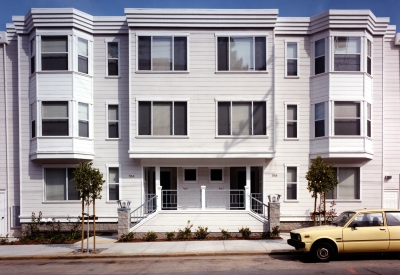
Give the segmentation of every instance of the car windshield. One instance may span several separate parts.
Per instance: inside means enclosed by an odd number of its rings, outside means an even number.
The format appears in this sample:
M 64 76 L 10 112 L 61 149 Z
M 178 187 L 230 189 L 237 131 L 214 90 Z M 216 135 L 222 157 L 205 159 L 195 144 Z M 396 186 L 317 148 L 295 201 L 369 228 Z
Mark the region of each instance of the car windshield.
M 355 212 L 342 212 L 338 217 L 333 220 L 332 224 L 337 226 L 341 226 L 343 227 L 355 214 Z

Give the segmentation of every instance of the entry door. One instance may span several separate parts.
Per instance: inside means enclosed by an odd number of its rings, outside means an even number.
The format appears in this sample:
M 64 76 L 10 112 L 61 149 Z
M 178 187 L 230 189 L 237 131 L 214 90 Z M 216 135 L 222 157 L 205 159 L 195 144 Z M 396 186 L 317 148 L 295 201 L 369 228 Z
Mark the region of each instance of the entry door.
M 4 237 L 6 234 L 6 223 L 7 219 L 6 214 L 6 197 L 5 193 L 0 191 L 0 236 Z
M 384 191 L 383 198 L 383 208 L 399 209 L 398 208 L 398 195 L 399 195 L 398 191 Z

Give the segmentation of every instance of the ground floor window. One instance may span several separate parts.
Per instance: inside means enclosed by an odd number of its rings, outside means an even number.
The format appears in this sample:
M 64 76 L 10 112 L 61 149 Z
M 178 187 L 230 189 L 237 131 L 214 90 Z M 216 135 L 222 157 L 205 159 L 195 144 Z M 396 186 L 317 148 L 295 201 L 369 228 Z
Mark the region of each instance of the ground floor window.
M 338 181 L 338 186 L 331 192 L 327 194 L 327 199 L 351 200 L 360 199 L 360 167 L 337 167 L 336 169 Z
M 298 182 L 298 167 L 286 167 L 286 200 L 297 200 L 298 198 L 297 192 Z
M 119 174 L 120 174 L 119 167 L 109 167 L 108 170 L 108 200 L 112 201 L 113 200 L 119 200 L 120 196 L 119 195 L 119 182 L 120 184 L 119 177 L 120 179 Z
M 79 193 L 76 189 L 76 184 L 72 180 L 74 177 L 73 172 L 75 168 L 44 168 L 45 193 L 45 201 L 72 200 L 79 200 Z

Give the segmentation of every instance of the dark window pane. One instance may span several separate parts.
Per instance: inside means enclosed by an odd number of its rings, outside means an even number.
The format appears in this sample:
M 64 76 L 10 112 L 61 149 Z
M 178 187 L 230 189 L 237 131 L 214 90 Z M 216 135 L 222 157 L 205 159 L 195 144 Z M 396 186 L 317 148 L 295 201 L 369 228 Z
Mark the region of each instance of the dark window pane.
M 174 70 L 179 71 L 186 71 L 187 69 L 187 37 L 175 37 L 174 40 Z
M 74 176 L 73 171 L 74 173 L 75 168 L 68 168 L 68 200 L 79 200 L 79 193 L 76 189 L 76 183 L 71 180 L 75 177 Z
M 118 60 L 113 60 L 109 59 L 108 62 L 108 75 L 110 76 L 117 75 L 119 74 L 118 69 Z
M 297 122 L 287 122 L 287 138 L 297 138 Z
M 371 137 L 371 121 L 368 120 L 367 123 L 367 136 L 370 137 Z
M 335 135 L 360 135 L 360 120 L 358 119 L 351 119 L 343 120 L 335 119 Z
M 315 137 L 321 137 L 325 136 L 325 129 L 324 120 L 318 120 L 320 121 L 315 121 Z
M 337 71 L 360 71 L 360 55 L 350 54 L 335 54 L 334 66 L 334 70 Z
M 139 135 L 151 135 L 151 102 L 139 102 Z
M 42 123 L 42 136 L 67 136 L 69 135 L 68 126 L 68 119 L 64 120 L 59 119 L 61 120 L 43 120 Z
M 326 72 L 325 71 L 325 56 L 320 56 L 322 57 L 315 58 L 315 73 L 316 75 L 322 73 Z
M 78 71 L 84 73 L 88 74 L 88 59 L 87 57 L 79 56 L 78 59 Z
M 264 102 L 253 102 L 253 135 L 266 135 L 266 103 Z
M 32 130 L 31 135 L 32 138 L 36 137 L 36 122 L 35 120 L 31 122 L 31 132 Z
M 111 58 L 117 58 L 119 57 L 118 48 L 118 42 L 108 42 L 108 56 L 106 57 Z
M 111 138 L 119 138 L 119 135 L 118 122 L 109 122 L 108 127 L 108 137 Z
M 255 70 L 258 71 L 266 71 L 266 38 L 264 37 L 255 37 Z
M 228 40 L 229 42 L 228 37 L 218 37 L 217 41 L 218 61 L 218 71 L 228 71 L 229 65 L 229 51 L 228 47 L 229 45 Z
M 109 200 L 119 200 L 119 184 L 109 184 Z
M 139 42 L 138 49 L 138 64 L 139 70 L 151 70 L 151 37 L 149 36 L 140 36 L 138 39 L 138 44 Z
M 175 102 L 174 105 L 174 135 L 187 135 L 187 103 L 185 102 Z
M 42 54 L 42 70 L 68 70 L 68 54 Z
M 367 57 L 367 73 L 371 75 L 372 71 L 371 70 L 371 58 L 369 57 Z
M 79 121 L 79 136 L 82 137 L 89 137 L 89 125 L 88 121 Z
M 289 183 L 287 185 L 287 199 L 290 200 L 296 200 L 297 198 L 297 184 Z
M 31 73 L 32 75 L 35 71 L 35 56 L 32 56 L 31 59 L 31 65 L 30 63 L 31 67 Z
M 218 105 L 218 135 L 230 135 L 230 102 L 219 102 Z
M 210 180 L 213 181 L 222 181 L 223 177 L 223 170 L 221 169 L 211 169 L 210 172 Z
M 297 60 L 287 60 L 287 76 L 297 76 Z
M 196 173 L 196 169 L 184 169 L 184 181 L 197 181 Z

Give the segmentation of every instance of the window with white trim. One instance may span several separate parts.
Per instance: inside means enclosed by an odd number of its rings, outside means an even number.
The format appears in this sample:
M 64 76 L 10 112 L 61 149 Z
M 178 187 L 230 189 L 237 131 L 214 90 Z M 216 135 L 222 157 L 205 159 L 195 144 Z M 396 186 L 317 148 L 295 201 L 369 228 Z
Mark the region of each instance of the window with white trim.
M 108 167 L 108 200 L 111 201 L 119 200 L 120 198 L 120 171 L 119 167 Z
M 337 175 L 338 183 L 337 187 L 332 191 L 326 194 L 326 199 L 352 200 L 356 200 L 360 199 L 360 167 L 335 167 Z
M 297 167 L 290 166 L 286 167 L 286 180 L 285 184 L 286 188 L 286 200 L 298 200 L 297 189 L 298 191 L 298 167 Z
M 188 71 L 188 38 L 185 36 L 138 36 L 138 70 L 143 71 Z
M 34 37 L 30 42 L 30 73 L 32 74 L 36 72 L 36 41 Z
M 68 70 L 68 36 L 41 36 L 41 70 L 45 71 L 48 70 Z
M 361 62 L 360 64 L 361 56 L 361 37 L 334 37 L 334 71 L 361 71 Z
M 78 106 L 78 125 L 79 131 L 78 135 L 81 137 L 89 137 L 89 104 L 85 103 L 80 103 L 79 101 Z
M 266 101 L 240 101 L 236 102 L 232 101 L 219 101 L 217 103 L 218 115 L 217 132 L 219 136 L 247 136 L 266 135 Z
M 187 135 L 188 130 L 188 118 L 187 120 L 188 112 L 188 105 L 186 101 L 138 101 L 138 135 L 171 136 L 183 136 Z
M 323 102 L 321 103 L 319 103 L 315 104 L 314 109 L 315 110 L 314 115 L 314 129 L 314 136 L 317 137 L 321 137 L 325 136 L 325 103 Z
M 217 71 L 267 71 L 267 59 L 266 55 L 267 51 L 267 40 L 265 36 L 219 36 L 217 39 Z
M 35 102 L 33 103 L 32 103 L 30 107 L 31 115 L 30 114 L 31 120 L 31 138 L 35 138 L 36 136 L 36 129 L 37 111 L 37 103 Z
M 340 101 L 336 101 L 334 104 L 334 135 L 360 135 L 361 130 L 360 127 L 360 102 Z
M 367 136 L 370 137 L 372 136 L 372 105 L 369 103 L 367 103 Z
M 372 73 L 372 43 L 371 41 L 367 39 L 367 73 L 371 75 Z
M 286 76 L 298 76 L 298 47 L 299 43 L 297 42 L 286 42 Z
M 108 104 L 107 107 L 108 117 L 107 115 L 108 123 L 108 138 L 119 138 L 120 136 L 119 132 L 120 128 L 119 118 L 119 105 L 117 104 Z
M 119 76 L 119 42 L 117 41 L 113 41 L 111 42 L 107 42 L 107 60 L 106 75 L 109 76 Z
M 325 72 L 325 39 L 320 39 L 322 40 L 315 41 L 314 44 L 314 57 L 315 55 L 314 64 L 314 71 L 315 75 L 320 74 Z
M 74 177 L 73 173 L 76 168 L 44 168 L 44 176 L 45 192 L 44 197 L 45 201 L 51 201 L 74 200 L 79 200 L 79 193 L 76 189 L 76 184 L 72 180 Z
M 209 182 L 212 183 L 219 183 L 224 182 L 224 169 L 222 168 L 210 168 L 209 171 Z
M 78 57 L 78 72 L 82 72 L 83 73 L 88 74 L 89 62 L 88 64 L 89 59 L 88 42 L 88 40 L 78 37 L 77 41 Z
M 198 180 L 198 172 L 197 168 L 184 168 L 183 171 L 183 182 L 186 183 L 196 183 Z
M 297 121 L 298 116 L 297 113 L 298 109 L 298 105 L 293 104 L 289 104 L 287 105 L 286 106 L 286 138 L 297 138 L 298 136 L 297 130 L 298 120 Z
M 42 121 L 42 126 L 41 124 L 42 132 L 42 136 L 69 136 L 69 118 L 68 105 L 68 101 L 43 101 L 41 105 L 42 109 L 41 113 Z

